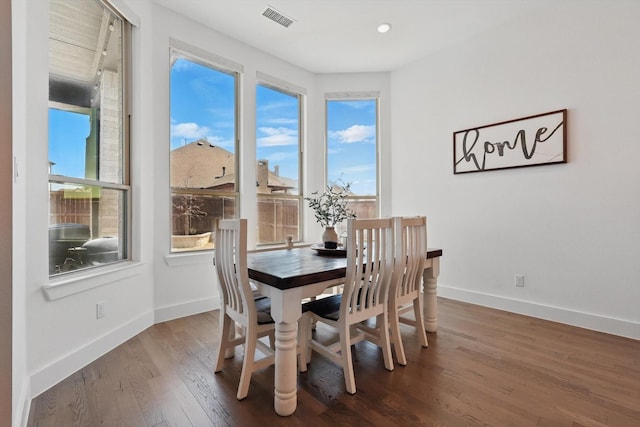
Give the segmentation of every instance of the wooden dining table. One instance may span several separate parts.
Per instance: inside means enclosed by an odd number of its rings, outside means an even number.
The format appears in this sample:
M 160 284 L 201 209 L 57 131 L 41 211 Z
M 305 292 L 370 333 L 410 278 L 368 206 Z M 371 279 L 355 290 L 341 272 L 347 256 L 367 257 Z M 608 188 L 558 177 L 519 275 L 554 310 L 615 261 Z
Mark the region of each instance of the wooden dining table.
M 346 275 L 346 258 L 338 256 L 328 256 L 308 247 L 249 252 L 247 257 L 249 277 L 258 287 L 261 294 L 271 297 L 271 315 L 275 322 L 275 356 L 274 407 L 277 414 L 287 416 L 295 412 L 297 405 L 297 325 L 302 313 L 301 300 L 322 294 L 325 289 L 343 283 Z M 437 278 L 439 274 L 439 262 L 443 250 L 429 248 L 426 255 L 427 260 L 423 276 L 425 329 L 430 332 L 435 332 L 437 328 Z

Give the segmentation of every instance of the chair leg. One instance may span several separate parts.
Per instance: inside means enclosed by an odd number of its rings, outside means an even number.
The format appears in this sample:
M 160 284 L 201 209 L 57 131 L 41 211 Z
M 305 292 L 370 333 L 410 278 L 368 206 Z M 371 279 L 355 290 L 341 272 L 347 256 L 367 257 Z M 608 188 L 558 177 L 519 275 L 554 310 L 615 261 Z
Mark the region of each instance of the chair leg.
M 268 340 L 270 348 L 275 351 L 275 330 L 272 331 L 268 333 Z
M 243 334 L 242 327 L 235 322 L 236 321 L 231 321 L 231 326 L 229 330 L 228 337 L 228 342 L 234 341 L 236 337 Z M 224 358 L 226 359 L 233 358 L 235 354 L 235 346 L 228 346 L 225 352 Z
M 382 350 L 385 367 L 388 371 L 393 371 L 394 367 L 393 360 L 391 352 L 390 333 L 390 327 L 388 317 L 388 313 L 386 312 L 381 314 L 380 333 L 380 345 Z
M 400 325 L 398 309 L 396 306 L 395 309 L 391 309 L 389 314 L 390 328 L 390 340 L 393 345 L 396 354 L 396 358 L 399 364 L 403 366 L 407 364 L 406 357 L 404 350 L 400 329 Z
M 303 321 L 305 324 L 305 339 L 306 341 L 303 348 L 304 352 L 305 361 L 307 365 L 311 363 L 312 354 L 312 350 L 311 343 L 313 336 L 314 325 L 316 324 L 316 320 L 310 315 L 303 315 Z
M 240 400 L 244 399 L 248 393 L 251 378 L 254 368 L 255 356 L 257 337 L 257 331 L 252 327 L 250 326 L 246 328 L 245 334 L 244 357 L 242 367 L 239 386 L 238 385 L 237 399 Z
M 416 321 L 416 327 L 419 339 L 423 347 L 428 347 L 428 342 L 425 330 L 424 322 L 423 307 L 422 301 L 418 298 L 416 298 L 413 303 L 414 309 L 414 313 Z
M 310 316 L 303 314 L 298 323 L 298 367 L 300 372 L 306 372 L 307 370 L 309 348 L 309 342 L 311 335 L 311 323 Z
M 229 349 L 233 350 L 234 346 L 230 345 L 230 333 L 236 334 L 234 328 L 235 322 L 225 314 L 223 310 L 221 310 L 220 318 L 219 322 L 220 324 L 219 337 L 218 352 L 215 370 L 215 372 L 220 372 L 222 368 L 226 354 Z
M 340 333 L 341 354 L 343 373 L 345 381 L 346 391 L 351 394 L 356 394 L 356 389 L 354 372 L 351 348 L 351 335 L 350 326 L 343 324 Z

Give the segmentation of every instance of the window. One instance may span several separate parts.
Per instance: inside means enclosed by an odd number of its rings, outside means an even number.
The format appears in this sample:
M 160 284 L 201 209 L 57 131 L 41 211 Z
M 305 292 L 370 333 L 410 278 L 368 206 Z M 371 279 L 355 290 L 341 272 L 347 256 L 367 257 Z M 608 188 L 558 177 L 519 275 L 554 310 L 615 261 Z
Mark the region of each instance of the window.
M 258 222 L 257 244 L 283 243 L 290 235 L 295 242 L 301 240 L 299 223 L 302 200 L 300 189 L 300 178 L 301 174 L 300 161 L 301 156 L 300 145 L 300 95 L 294 94 L 266 85 L 258 85 L 256 89 L 256 137 L 257 163 L 256 178 Z
M 327 179 L 329 183 L 350 184 L 349 208 L 360 218 L 378 217 L 377 178 L 378 174 L 377 139 L 378 100 L 374 99 L 327 99 L 326 104 L 327 128 Z M 344 231 L 343 224 L 338 231 Z
M 51 276 L 128 259 L 130 251 L 129 235 L 130 211 L 128 104 L 128 54 L 130 42 L 130 24 L 104 3 L 97 0 L 66 2 L 51 0 L 50 5 L 49 64 L 49 272 Z
M 172 208 L 172 225 L 171 252 L 204 250 L 213 248 L 212 233 L 217 218 L 236 218 L 238 195 L 238 162 L 236 154 L 237 114 L 237 73 L 217 68 L 184 52 L 173 50 L 170 80 L 170 112 L 171 116 L 170 147 L 170 177 Z

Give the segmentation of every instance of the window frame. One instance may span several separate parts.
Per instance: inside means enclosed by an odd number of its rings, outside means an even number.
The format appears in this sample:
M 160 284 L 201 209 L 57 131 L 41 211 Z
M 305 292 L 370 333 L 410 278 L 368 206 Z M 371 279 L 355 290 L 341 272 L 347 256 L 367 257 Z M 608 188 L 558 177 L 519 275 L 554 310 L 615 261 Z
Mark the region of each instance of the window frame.
M 235 178 L 233 191 L 212 190 L 193 188 L 175 188 L 171 186 L 171 155 L 168 161 L 169 180 L 168 184 L 170 208 L 169 212 L 170 236 L 173 235 L 173 195 L 200 195 L 215 198 L 233 198 L 235 203 L 234 218 L 239 218 L 241 200 L 240 193 L 241 169 L 242 165 L 240 161 L 240 121 L 241 101 L 240 90 L 243 67 L 239 64 L 185 43 L 174 39 L 170 39 L 170 62 L 169 73 L 171 73 L 175 61 L 180 58 L 222 73 L 232 76 L 234 80 L 234 158 Z M 215 248 L 208 248 L 184 250 L 175 250 L 170 238 L 169 243 L 169 256 L 186 255 L 210 252 Z M 169 155 L 171 152 L 171 137 L 169 137 Z M 171 94 L 171 76 L 168 89 Z M 170 112 L 171 116 L 171 100 L 169 100 Z
M 376 192 L 372 195 L 358 195 L 348 196 L 347 200 L 353 202 L 371 200 L 375 201 L 375 207 L 376 215 L 379 216 L 381 211 L 380 194 L 381 153 L 380 140 L 380 106 L 381 96 L 379 92 L 375 91 L 369 92 L 347 92 L 325 93 L 324 99 L 325 127 L 324 131 L 325 143 L 325 174 L 324 178 L 327 186 L 330 182 L 329 177 L 329 151 L 328 147 L 329 141 L 329 111 L 328 106 L 330 102 L 367 101 L 375 100 L 375 124 L 376 132 L 375 149 L 376 159 L 375 164 L 376 170 L 375 174 L 376 180 L 375 188 Z
M 132 103 L 132 61 L 133 47 L 132 36 L 135 19 L 130 20 L 116 7 L 105 0 L 95 0 L 121 21 L 121 43 L 120 47 L 122 74 L 120 80 L 121 86 L 121 132 L 120 145 L 122 156 L 122 175 L 120 183 L 107 182 L 97 179 L 80 178 L 64 175 L 51 173 L 49 168 L 47 182 L 49 187 L 53 184 L 67 184 L 80 185 L 123 192 L 122 211 L 118 218 L 124 223 L 122 229 L 124 235 L 120 241 L 126 246 L 121 249 L 122 259 L 99 265 L 95 265 L 64 272 L 60 271 L 54 274 L 48 273 L 47 295 L 49 299 L 53 299 L 49 293 L 53 293 L 55 286 L 72 281 L 76 278 L 84 278 L 99 275 L 109 275 L 113 273 L 115 265 L 131 262 L 133 258 L 133 243 L 132 239 L 133 223 L 131 169 L 131 125 Z M 85 114 L 90 108 L 52 100 L 49 93 L 47 113 L 52 109 Z M 48 202 L 47 221 L 50 226 L 50 202 Z M 51 248 L 50 243 L 47 250 L 50 254 Z M 66 296 L 64 291 L 59 297 Z M 50 199 L 50 191 L 47 195 Z
M 278 194 L 274 195 L 260 194 L 256 193 L 256 203 L 261 199 L 277 198 L 298 201 L 298 239 L 294 240 L 293 243 L 299 243 L 304 241 L 304 187 L 303 183 L 304 169 L 304 133 L 305 129 L 304 112 L 304 108 L 306 93 L 304 89 L 296 87 L 287 83 L 261 73 L 257 75 L 256 86 L 262 86 L 267 88 L 296 98 L 298 103 L 298 143 L 297 153 L 298 171 L 298 194 Z M 265 247 L 287 243 L 286 239 L 280 242 L 267 242 L 263 243 L 257 242 L 256 236 L 256 247 Z M 256 157 L 256 163 L 261 160 Z M 256 154 L 257 152 L 257 142 L 256 144 Z M 255 126 L 257 127 L 257 118 Z M 256 109 L 258 107 L 256 102 Z

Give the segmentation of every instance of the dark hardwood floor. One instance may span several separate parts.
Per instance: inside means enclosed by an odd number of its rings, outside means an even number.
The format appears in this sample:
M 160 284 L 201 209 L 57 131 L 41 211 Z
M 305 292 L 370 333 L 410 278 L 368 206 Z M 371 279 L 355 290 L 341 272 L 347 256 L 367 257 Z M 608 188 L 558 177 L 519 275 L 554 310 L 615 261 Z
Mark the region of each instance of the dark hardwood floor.
M 227 361 L 223 373 L 213 374 L 218 319 L 216 311 L 158 324 L 148 329 L 74 374 L 33 400 L 28 426 L 76 426 L 306 426 L 476 426 L 640 426 L 640 341 L 623 338 L 440 298 L 438 333 L 428 335 L 430 347 L 426 349 L 417 348 L 411 327 L 403 328 L 408 364 L 389 372 L 384 369 L 381 353 L 377 347 L 365 342 L 357 344 L 354 355 L 357 392 L 353 397 L 345 392 L 342 371 L 315 354 L 307 372 L 299 375 L 298 408 L 292 417 L 279 417 L 273 410 L 273 367 L 254 373 L 247 399 L 238 402 L 235 397 L 240 371 L 241 349 L 236 349 L 236 357 Z

